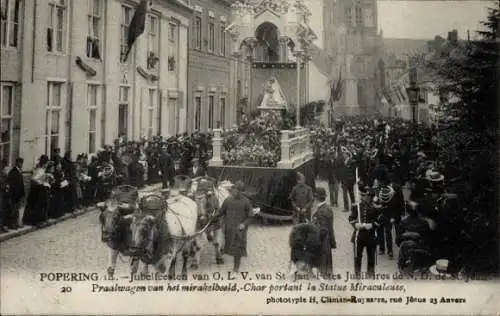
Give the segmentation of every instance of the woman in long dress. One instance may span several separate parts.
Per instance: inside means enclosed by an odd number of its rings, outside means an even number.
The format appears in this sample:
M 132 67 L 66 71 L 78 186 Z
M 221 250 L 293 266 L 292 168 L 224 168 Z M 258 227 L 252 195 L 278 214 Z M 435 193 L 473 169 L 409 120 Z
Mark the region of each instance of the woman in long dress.
M 62 187 L 62 184 L 64 180 L 63 175 L 61 168 L 61 163 L 56 163 L 58 164 L 52 166 L 48 168 L 53 176 L 55 180 L 51 184 L 51 194 L 49 206 L 49 217 L 54 219 L 62 216 L 64 212 L 64 191 Z
M 48 178 L 46 171 L 49 161 L 47 155 L 43 155 L 39 158 L 39 162 L 33 171 L 30 186 L 30 190 L 28 196 L 23 218 L 23 224 L 29 225 L 38 226 L 47 221 L 48 217 L 50 193 L 50 184 L 47 182 Z

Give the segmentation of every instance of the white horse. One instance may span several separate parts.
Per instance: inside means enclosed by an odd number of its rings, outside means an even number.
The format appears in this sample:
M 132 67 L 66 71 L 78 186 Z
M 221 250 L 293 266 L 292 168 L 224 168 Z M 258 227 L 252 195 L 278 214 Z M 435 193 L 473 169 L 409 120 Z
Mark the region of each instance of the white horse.
M 183 262 L 182 269 L 182 274 L 187 276 L 187 261 L 189 254 L 189 247 L 192 241 L 196 236 L 198 212 L 196 203 L 191 199 L 172 191 L 172 196 L 166 199 L 166 209 L 156 215 L 142 212 L 134 214 L 134 216 L 131 227 L 132 233 L 132 243 L 136 253 L 141 252 L 141 261 L 145 263 L 143 272 L 147 272 L 149 264 L 153 264 L 158 271 L 169 271 L 170 275 L 175 275 L 175 265 L 178 254 L 182 253 Z

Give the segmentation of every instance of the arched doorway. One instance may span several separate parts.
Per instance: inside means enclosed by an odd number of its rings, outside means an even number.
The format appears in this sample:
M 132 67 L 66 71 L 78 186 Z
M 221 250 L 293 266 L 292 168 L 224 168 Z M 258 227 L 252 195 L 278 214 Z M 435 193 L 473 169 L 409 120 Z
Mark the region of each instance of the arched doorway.
M 280 40 L 279 31 L 276 25 L 272 23 L 268 22 L 264 22 L 256 29 L 255 36 L 257 43 L 255 50 L 255 61 L 260 62 L 280 62 Z

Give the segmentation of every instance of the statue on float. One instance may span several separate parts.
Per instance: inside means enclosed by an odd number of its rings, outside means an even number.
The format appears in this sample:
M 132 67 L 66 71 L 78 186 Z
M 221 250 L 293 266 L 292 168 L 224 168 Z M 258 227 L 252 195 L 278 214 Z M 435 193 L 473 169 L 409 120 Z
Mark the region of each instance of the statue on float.
M 287 103 L 286 98 L 282 90 L 280 85 L 275 77 L 270 77 L 266 83 L 264 87 L 263 96 L 262 101 L 258 109 L 263 110 L 269 110 L 280 111 L 289 108 Z

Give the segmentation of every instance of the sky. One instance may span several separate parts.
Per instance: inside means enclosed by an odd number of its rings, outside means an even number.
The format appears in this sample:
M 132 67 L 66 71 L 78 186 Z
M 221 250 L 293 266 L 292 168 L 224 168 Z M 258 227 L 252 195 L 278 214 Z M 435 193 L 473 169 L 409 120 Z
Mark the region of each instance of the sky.
M 437 34 L 446 37 L 448 31 L 454 29 L 458 30 L 459 37 L 463 38 L 467 38 L 467 30 L 469 30 L 472 38 L 474 34 L 474 30 L 480 29 L 479 21 L 484 19 L 487 13 L 486 8 L 491 5 L 491 2 L 483 0 L 438 1 L 424 0 L 378 0 L 378 5 L 379 29 L 383 30 L 384 38 L 433 39 Z M 322 0 L 307 0 L 308 4 L 312 11 L 311 26 L 316 32 L 319 38 L 316 44 L 321 46 L 322 22 Z

